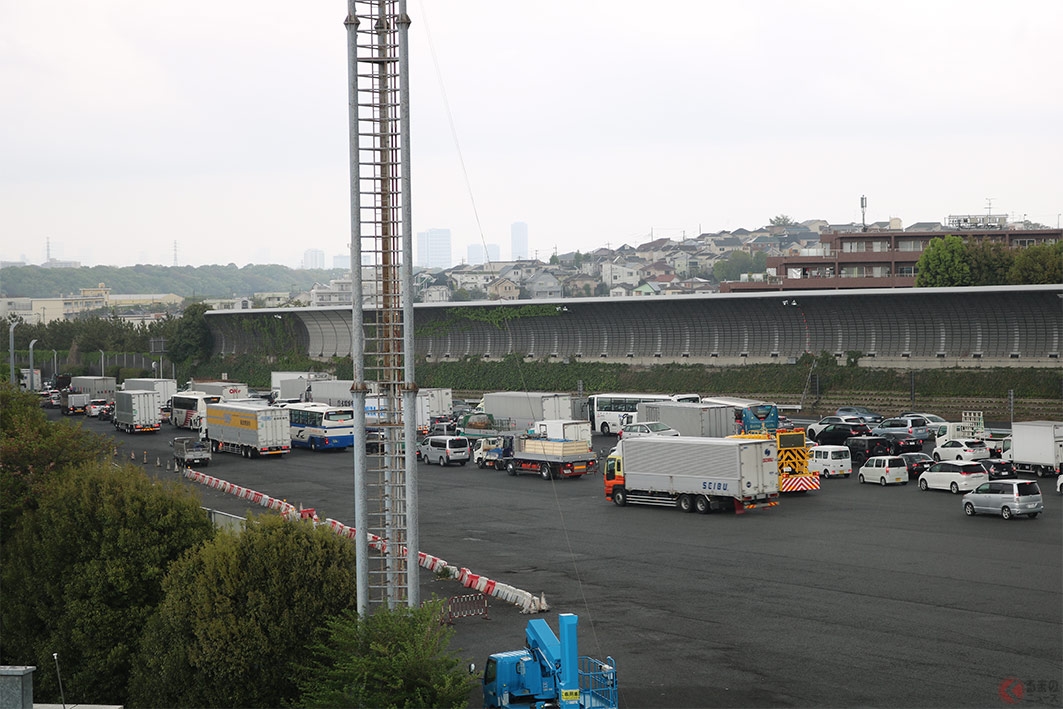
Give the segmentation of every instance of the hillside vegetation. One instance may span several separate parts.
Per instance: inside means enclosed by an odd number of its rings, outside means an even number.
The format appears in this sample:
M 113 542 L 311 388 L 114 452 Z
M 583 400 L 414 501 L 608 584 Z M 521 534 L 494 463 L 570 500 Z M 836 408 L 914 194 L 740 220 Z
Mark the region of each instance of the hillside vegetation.
M 249 296 L 257 292 L 287 292 L 308 290 L 317 282 L 326 283 L 347 273 L 346 269 L 298 270 L 278 265 L 261 265 L 249 264 L 241 267 L 231 264 L 223 265 L 171 267 L 155 265 L 139 265 L 131 267 L 98 266 L 75 268 L 43 268 L 39 266 L 13 266 L 0 269 L 0 283 L 6 297 L 46 298 L 78 293 L 80 288 L 95 288 L 102 282 L 115 294 L 174 294 L 188 298 Z

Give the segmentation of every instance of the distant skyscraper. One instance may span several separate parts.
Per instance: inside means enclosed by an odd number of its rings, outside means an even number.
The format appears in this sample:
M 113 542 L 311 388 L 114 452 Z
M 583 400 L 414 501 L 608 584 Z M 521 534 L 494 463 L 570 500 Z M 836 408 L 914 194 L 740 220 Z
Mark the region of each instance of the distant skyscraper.
M 325 265 L 325 255 L 323 251 L 319 249 L 307 249 L 304 253 L 302 264 L 303 269 L 324 269 Z
M 526 223 L 522 222 L 514 222 L 511 226 L 511 256 L 512 260 L 528 259 L 528 227 Z
M 430 229 L 426 232 L 417 232 L 417 246 L 414 265 L 427 268 L 448 268 L 452 265 L 451 256 L 451 234 L 449 229 Z
M 496 262 L 500 261 L 500 248 L 498 244 L 486 244 L 487 254 L 485 259 L 483 244 L 472 244 L 467 247 L 467 263 L 471 265 L 476 265 L 481 264 L 488 260 L 492 262 Z
M 333 255 L 333 269 L 350 269 L 350 254 Z

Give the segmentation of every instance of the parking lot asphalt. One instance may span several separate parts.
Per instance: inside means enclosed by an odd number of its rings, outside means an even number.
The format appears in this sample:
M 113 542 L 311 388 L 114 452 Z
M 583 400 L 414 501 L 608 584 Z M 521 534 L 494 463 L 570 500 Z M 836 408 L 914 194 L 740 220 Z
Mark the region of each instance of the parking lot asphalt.
M 615 658 L 622 707 L 804 706 L 941 707 L 1007 705 L 1022 684 L 1024 704 L 1059 706 L 1063 644 L 1063 504 L 1050 480 L 1041 480 L 1046 512 L 1035 520 L 963 515 L 959 496 L 907 486 L 860 485 L 854 478 L 823 480 L 821 491 L 784 497 L 779 507 L 747 513 L 700 515 L 653 507 L 616 507 L 604 499 L 601 476 L 552 481 L 466 466 L 418 466 L 420 550 L 495 580 L 545 596 L 551 610 L 543 616 L 555 627 L 558 611 L 578 614 L 580 654 Z M 219 453 L 206 472 L 353 524 L 352 454 L 297 450 L 282 460 L 249 460 Z M 488 620 L 476 617 L 455 620 L 452 650 L 481 668 L 488 653 L 521 648 L 527 617 L 514 606 L 492 598 Z M 121 463 L 133 456 L 150 474 L 177 477 L 154 464 L 165 457 L 171 428 L 155 436 L 116 435 Z M 203 505 L 238 515 L 263 509 L 200 486 Z M 459 584 L 421 570 L 421 597 L 448 597 L 468 592 Z M 595 436 L 595 450 L 608 450 L 615 440 Z M 86 420 L 89 429 L 114 433 L 109 424 Z M 480 706 L 479 693 L 472 693 L 469 706 Z

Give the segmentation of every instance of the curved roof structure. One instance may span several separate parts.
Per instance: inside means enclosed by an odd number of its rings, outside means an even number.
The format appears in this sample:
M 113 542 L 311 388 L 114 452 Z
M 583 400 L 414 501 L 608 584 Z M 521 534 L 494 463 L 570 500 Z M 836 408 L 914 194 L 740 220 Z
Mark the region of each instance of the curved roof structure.
M 885 366 L 1058 366 L 1063 343 L 1063 285 L 950 288 L 839 290 L 674 296 L 419 304 L 415 306 L 416 358 L 423 360 L 499 358 L 512 354 L 538 359 L 578 359 L 610 362 L 727 364 L 792 361 L 806 352 L 859 353 L 864 363 Z M 279 318 L 308 356 L 324 359 L 351 355 L 352 309 L 344 307 L 207 312 L 207 321 L 215 337 L 215 353 L 238 354 L 269 352 L 272 328 L 263 319 Z

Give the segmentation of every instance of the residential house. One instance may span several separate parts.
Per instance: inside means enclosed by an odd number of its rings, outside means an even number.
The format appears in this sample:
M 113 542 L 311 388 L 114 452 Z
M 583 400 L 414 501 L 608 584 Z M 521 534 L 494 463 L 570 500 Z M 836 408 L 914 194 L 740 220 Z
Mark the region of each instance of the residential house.
M 634 287 L 639 283 L 640 279 L 639 270 L 642 264 L 632 263 L 628 263 L 619 256 L 612 261 L 603 263 L 601 273 L 601 281 L 611 288 L 618 284 L 625 284 Z
M 450 288 L 444 285 L 431 285 L 421 290 L 422 302 L 428 303 L 445 302 L 450 302 L 452 294 Z
M 568 277 L 563 282 L 564 294 L 569 297 L 582 297 L 588 295 L 594 295 L 596 288 L 601 281 L 597 278 L 583 273 L 579 273 Z
M 645 265 L 639 268 L 638 272 L 641 279 L 650 280 L 655 280 L 662 276 L 670 276 L 674 277 L 676 269 L 664 261 L 657 261 Z
M 636 296 L 656 296 L 661 294 L 662 288 L 660 284 L 654 281 L 646 281 L 646 282 L 637 287 L 632 289 L 631 295 Z
M 487 293 L 490 299 L 497 300 L 517 300 L 520 295 L 520 288 L 519 284 L 509 278 L 504 277 L 500 277 L 488 284 Z
M 609 292 L 609 297 L 627 297 L 631 295 L 634 286 L 621 282 L 610 287 Z
M 677 243 L 668 238 L 659 238 L 643 244 L 636 248 L 636 255 L 641 259 L 645 261 L 650 262 L 661 260 L 677 246 Z
M 543 270 L 533 276 L 525 281 L 525 287 L 529 293 L 532 299 L 561 298 L 563 294 L 561 283 L 557 277 L 549 271 Z

